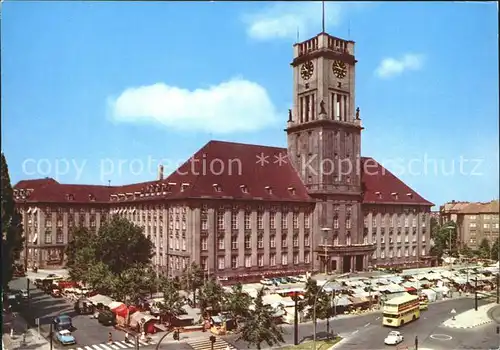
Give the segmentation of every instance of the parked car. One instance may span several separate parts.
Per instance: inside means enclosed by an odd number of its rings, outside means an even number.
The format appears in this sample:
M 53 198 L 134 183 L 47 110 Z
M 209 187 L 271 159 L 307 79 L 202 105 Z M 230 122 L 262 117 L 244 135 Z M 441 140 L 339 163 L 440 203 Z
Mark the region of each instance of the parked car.
M 29 295 L 28 296 L 28 291 L 24 289 L 20 291 L 20 294 L 23 299 L 27 299 Z
M 260 284 L 264 285 L 265 286 L 269 286 L 273 285 L 273 281 L 272 281 L 268 279 L 262 279 L 261 281 L 260 279 Z
M 72 345 L 76 344 L 76 340 L 75 338 L 69 330 L 65 329 L 64 329 L 55 333 L 55 337 L 58 342 L 62 345 Z
M 73 329 L 72 320 L 70 316 L 66 315 L 60 315 L 56 317 L 55 317 L 53 321 L 54 327 L 56 331 L 67 330 L 71 331 Z
M 57 289 L 52 289 L 51 293 L 50 294 L 52 297 L 57 298 L 61 298 L 62 296 L 61 290 Z
M 108 310 L 102 310 L 104 311 L 100 311 L 98 317 L 98 322 L 106 326 L 110 326 L 115 324 L 115 314 L 112 312 Z
M 76 313 L 85 315 L 94 313 L 94 307 L 92 303 L 89 299 L 82 298 L 75 302 L 74 307 L 74 309 Z
M 388 335 L 384 340 L 384 343 L 387 345 L 396 345 L 402 342 L 403 342 L 404 338 L 402 334 L 400 332 L 396 331 L 391 331 Z

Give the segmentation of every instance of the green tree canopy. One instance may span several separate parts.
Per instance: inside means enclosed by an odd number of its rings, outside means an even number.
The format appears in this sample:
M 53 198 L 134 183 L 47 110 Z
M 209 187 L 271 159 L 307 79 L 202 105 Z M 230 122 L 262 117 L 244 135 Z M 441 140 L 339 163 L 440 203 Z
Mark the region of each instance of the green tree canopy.
M 200 308 L 203 314 L 209 310 L 216 314 L 222 311 L 224 304 L 225 296 L 225 292 L 221 284 L 213 278 L 212 278 L 205 282 L 200 291 Z
M 20 258 L 20 254 L 22 250 L 24 241 L 22 222 L 22 218 L 15 205 L 12 186 L 11 185 L 7 162 L 3 153 L 1 153 L 1 184 L 2 188 L 1 195 L 1 218 L 2 240 L 2 286 L 5 288 L 12 279 L 13 275 L 15 262 Z
M 478 250 L 479 256 L 484 259 L 489 259 L 490 257 L 490 244 L 487 238 L 483 238 L 480 243 Z
M 233 319 L 237 322 L 248 317 L 250 305 L 252 304 L 252 298 L 248 294 L 244 292 L 241 283 L 232 286 L 231 291 L 232 292 L 226 293 L 226 301 L 224 307 L 231 315 Z
M 182 283 L 182 286 L 185 290 L 193 292 L 193 302 L 196 306 L 196 292 L 203 286 L 204 282 L 204 271 L 200 266 L 193 262 L 189 266 L 184 269 L 183 274 L 181 279 Z
M 496 238 L 495 242 L 494 243 L 491 247 L 491 258 L 494 260 L 498 261 L 499 245 L 499 238 Z
M 156 274 L 151 267 L 151 262 L 153 243 L 143 235 L 141 228 L 123 218 L 115 217 L 101 226 L 97 235 L 92 235 L 86 228 L 80 227 L 73 231 L 72 240 L 66 249 L 68 270 L 71 277 L 75 280 L 82 281 L 88 284 L 99 293 L 111 296 L 122 301 L 130 300 L 134 301 L 146 291 L 150 291 L 156 283 Z
M 446 253 L 446 255 L 450 254 L 451 256 L 458 257 L 458 251 L 457 228 L 455 222 L 449 222 L 441 226 L 435 223 L 431 231 L 431 237 L 433 241 L 434 245 L 431 249 L 431 255 L 435 256 L 440 260 Z
M 259 290 L 259 291 L 254 301 L 255 310 L 250 310 L 243 326 L 242 326 L 239 338 L 240 339 L 248 343 L 249 347 L 255 346 L 258 350 L 262 349 L 262 343 L 266 343 L 269 348 L 273 348 L 277 345 L 284 342 L 282 329 L 274 322 L 274 312 L 270 306 L 263 303 L 264 288 Z
M 163 294 L 163 301 L 159 305 L 160 310 L 161 314 L 169 318 L 183 314 L 183 299 L 180 295 L 178 290 L 172 280 L 165 278 L 160 281 L 160 288 Z

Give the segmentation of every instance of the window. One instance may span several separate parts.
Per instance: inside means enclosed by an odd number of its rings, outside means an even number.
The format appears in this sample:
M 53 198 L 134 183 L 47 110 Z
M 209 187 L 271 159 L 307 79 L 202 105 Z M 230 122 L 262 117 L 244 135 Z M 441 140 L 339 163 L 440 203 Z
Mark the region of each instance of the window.
M 424 235 L 422 235 L 422 242 L 425 242 L 426 240 L 426 236 Z
M 333 243 L 334 246 L 337 246 L 338 244 L 338 235 L 336 234 L 334 234 Z
M 287 229 L 288 227 L 287 219 L 288 213 L 284 212 L 283 212 L 281 216 L 281 228 L 283 229 Z
M 299 264 L 299 255 L 298 253 L 294 253 L 293 256 L 293 262 L 295 265 Z
M 250 236 L 245 236 L 244 243 L 245 249 L 250 249 L 251 245 L 251 241 Z
M 305 235 L 304 238 L 304 245 L 305 247 L 309 247 L 310 245 L 310 240 L 309 235 Z
M 310 254 L 309 252 L 305 252 L 304 255 L 304 263 L 309 264 L 310 262 Z
M 491 226 L 487 223 L 484 223 L 483 226 L 483 228 L 487 229 Z
M 225 258 L 223 257 L 218 257 L 218 268 L 219 270 L 223 270 L 225 267 Z
M 261 236 L 260 234 L 258 237 L 258 248 L 260 249 L 264 247 L 263 238 L 262 234 Z
M 270 238 L 270 246 L 271 248 L 275 248 L 276 247 L 275 236 L 276 235 L 271 235 Z
M 201 266 L 204 271 L 207 271 L 208 269 L 208 257 L 202 257 L 201 260 Z
M 398 233 L 397 238 L 397 243 L 401 243 L 401 234 Z
M 208 221 L 206 217 L 205 217 L 201 219 L 201 229 L 204 230 L 208 230 Z M 170 229 L 173 229 L 173 223 L 174 222 L 170 221 Z
M 232 230 L 238 230 L 239 227 L 238 222 L 238 212 L 232 212 L 231 219 L 231 224 Z
M 363 239 L 363 244 L 368 244 L 368 235 L 366 234 L 364 234 Z
M 258 212 L 257 215 L 257 228 L 259 229 L 263 229 L 263 214 L 262 212 Z
M 352 235 L 348 234 L 346 236 L 346 245 L 351 245 L 351 236 Z
M 270 228 L 272 229 L 276 229 L 276 213 L 270 213 Z
M 208 250 L 208 239 L 206 237 L 202 237 L 204 238 L 201 238 L 201 250 L 204 251 Z
M 471 228 L 476 228 L 476 223 L 470 223 L 469 226 Z
M 306 213 L 304 217 L 304 227 L 307 229 L 311 228 L 310 227 L 310 219 L 311 215 L 310 213 Z
M 237 237 L 233 237 L 235 236 L 231 237 L 231 248 L 234 250 L 238 249 L 238 241 Z
M 252 265 L 251 259 L 251 255 L 245 255 L 245 267 L 251 267 Z
M 487 214 L 484 214 L 483 217 L 486 221 L 487 220 L 491 219 L 491 215 Z
M 56 234 L 56 243 L 63 243 L 63 238 L 64 238 L 62 229 L 59 229 L 58 227 Z
M 394 256 L 393 251 L 391 248 L 389 251 L 389 258 L 393 258 Z
M 297 247 L 299 246 L 299 242 L 298 235 L 294 235 L 293 238 L 293 247 Z
M 408 243 L 409 241 L 409 237 L 407 233 L 405 236 L 405 242 Z
M 381 243 L 385 243 L 385 236 L 381 236 Z
M 397 250 L 397 257 L 401 257 L 401 250 L 399 247 Z
M 270 256 L 270 266 L 276 266 L 276 255 L 275 253 L 271 253 Z
M 220 230 L 224 230 L 224 214 L 225 214 L 223 210 L 221 209 L 220 208 L 217 212 L 217 229 Z
M 372 225 L 373 227 L 377 227 L 377 222 L 375 217 L 373 218 L 372 219 Z
M 183 239 L 182 237 L 181 248 L 184 252 L 186 249 L 186 239 L 184 238 Z
M 292 215 L 293 224 L 293 228 L 295 229 L 299 228 L 298 215 L 295 211 Z
M 499 227 L 499 223 L 495 223 L 494 226 L 497 230 Z
M 412 220 L 412 227 L 416 227 L 417 225 L 417 220 L 418 219 L 414 218 Z
M 339 227 L 339 221 L 337 216 L 335 216 L 333 220 L 333 225 L 334 229 L 338 229 Z
M 250 214 L 249 212 L 245 212 L 244 217 L 244 226 L 245 230 L 247 230 L 251 229 Z
M 476 220 L 476 215 L 470 215 L 468 216 L 470 220 Z
M 409 219 L 410 218 L 406 217 L 404 219 L 404 225 L 405 227 L 409 227 Z
M 364 220 L 364 227 L 367 228 L 368 226 L 368 219 L 365 215 Z
M 281 256 L 281 265 L 287 265 L 288 263 L 288 257 L 287 253 L 282 253 Z
M 282 238 L 281 244 L 282 242 L 282 248 L 287 248 L 287 237 L 286 235 L 282 235 L 281 240 Z
M 238 261 L 237 256 L 232 256 L 231 259 L 231 268 L 234 269 L 238 268 Z
M 52 232 L 49 230 L 45 232 L 45 243 L 47 244 L 51 244 L 52 242 Z
M 416 248 L 413 248 L 412 251 L 412 256 L 416 257 L 414 256 L 416 256 L 416 252 L 417 252 Z
M 258 266 L 260 267 L 264 266 L 264 258 L 263 254 L 258 254 L 257 258 Z
M 407 248 L 405 248 L 405 257 L 408 257 L 409 255 L 409 249 Z
M 346 220 L 346 229 L 350 229 L 351 227 L 351 220 L 352 219 L 348 218 Z
M 374 251 L 372 255 L 372 259 L 377 259 L 377 251 Z
M 421 255 L 425 256 L 426 252 L 425 248 L 422 248 L 421 253 Z
M 380 256 L 383 260 L 385 257 L 385 252 L 386 251 L 382 250 Z

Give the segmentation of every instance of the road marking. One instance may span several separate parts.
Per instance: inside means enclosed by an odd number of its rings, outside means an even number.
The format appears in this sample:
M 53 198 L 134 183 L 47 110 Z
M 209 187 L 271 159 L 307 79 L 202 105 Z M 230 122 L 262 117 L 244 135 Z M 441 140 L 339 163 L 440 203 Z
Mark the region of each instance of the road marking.
M 99 345 L 93 344 L 95 345 L 91 345 L 94 349 L 101 350 L 102 350 Z
M 353 335 L 359 332 L 359 330 L 357 330 L 351 333 Z
M 430 339 L 431 338 L 435 340 L 438 340 L 445 341 L 453 339 L 451 336 L 444 334 L 434 334 L 430 335 Z
M 117 350 L 120 346 L 120 348 L 128 348 L 128 347 L 127 345 L 122 343 L 123 342 L 115 342 L 115 345 L 117 345 Z
M 364 327 L 368 327 L 371 323 L 368 323 L 364 325 Z
M 380 318 L 381 317 L 377 317 L 376 320 L 379 320 Z
M 100 344 L 100 346 L 106 350 L 112 350 L 111 346 L 110 348 L 111 344 L 110 345 L 110 346 L 104 344 Z
M 85 346 L 85 349 L 88 350 L 93 350 L 91 346 Z

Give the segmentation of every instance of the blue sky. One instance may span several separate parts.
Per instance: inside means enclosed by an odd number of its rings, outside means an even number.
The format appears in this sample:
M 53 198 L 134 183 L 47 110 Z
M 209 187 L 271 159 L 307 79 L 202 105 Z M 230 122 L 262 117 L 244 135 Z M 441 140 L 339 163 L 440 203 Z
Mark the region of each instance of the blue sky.
M 284 127 L 292 100 L 292 46 L 299 30 L 300 41 L 315 35 L 321 30 L 321 3 L 207 2 L 164 3 L 126 2 L 6 2 L 2 4 L 2 148 L 8 160 L 12 180 L 50 176 L 67 183 L 120 184 L 154 179 L 156 165 L 162 158 L 170 170 L 211 139 L 281 146 L 286 146 Z M 362 155 L 373 157 L 393 171 L 418 192 L 438 205 L 449 200 L 485 201 L 498 197 L 498 114 L 498 36 L 497 5 L 477 3 L 333 3 L 327 4 L 327 32 L 356 42 L 356 104 L 360 106 L 363 123 Z

